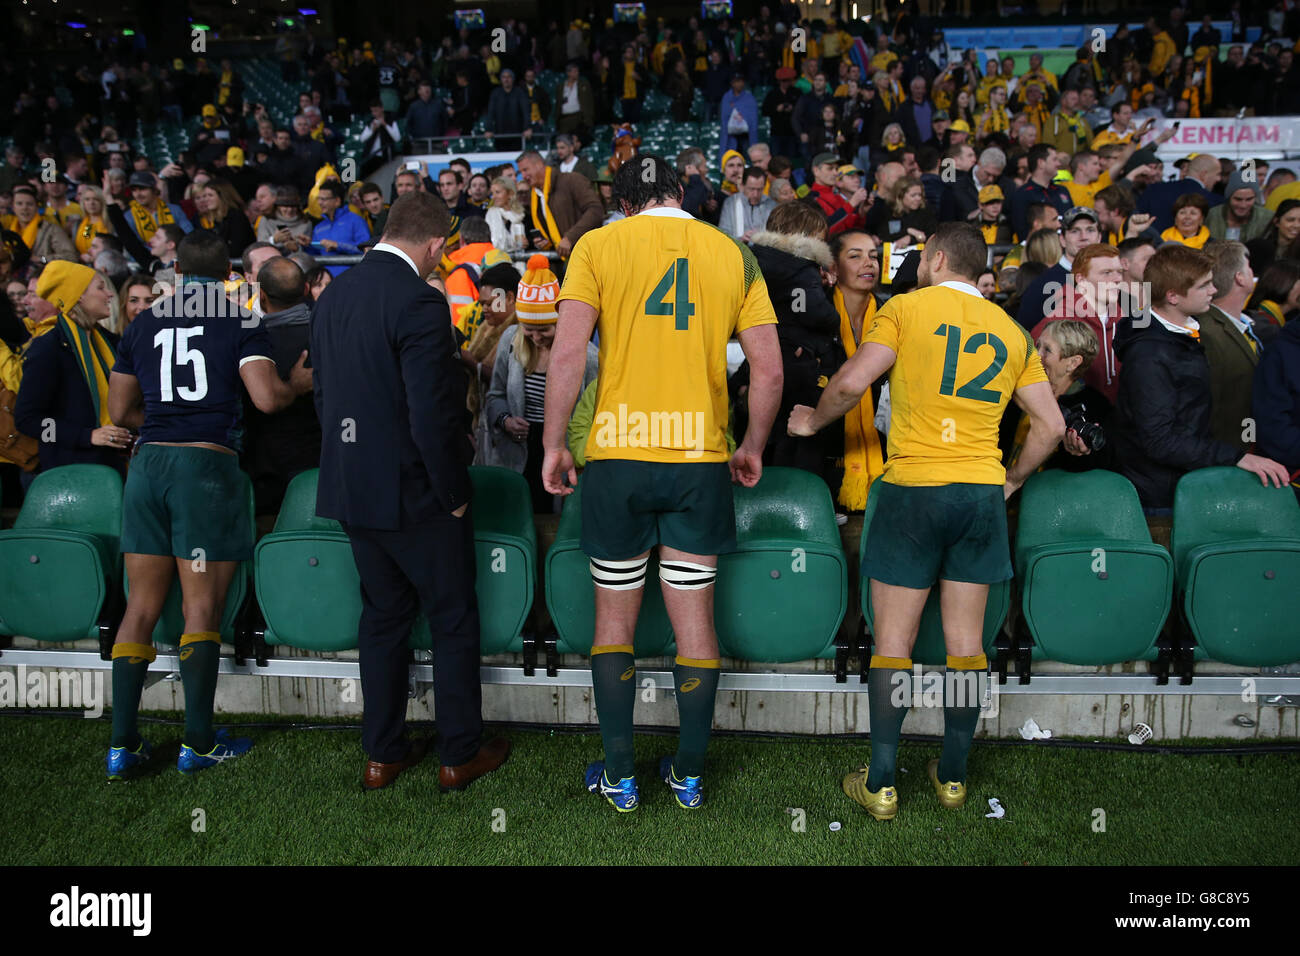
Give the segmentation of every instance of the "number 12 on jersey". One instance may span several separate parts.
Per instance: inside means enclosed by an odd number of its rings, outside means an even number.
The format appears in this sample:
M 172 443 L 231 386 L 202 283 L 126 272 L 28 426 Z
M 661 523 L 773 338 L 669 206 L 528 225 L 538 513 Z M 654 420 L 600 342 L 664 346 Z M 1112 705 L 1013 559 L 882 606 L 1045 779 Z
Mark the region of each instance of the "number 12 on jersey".
M 675 316 L 675 329 L 680 331 L 689 329 L 689 318 L 695 313 L 695 307 L 689 297 L 689 266 L 687 258 L 677 258 L 673 265 L 669 267 L 645 302 L 645 314 L 655 316 Z M 672 302 L 664 301 L 670 290 L 675 288 L 675 294 Z
M 993 334 L 982 332 L 972 335 L 961 348 L 962 331 L 959 326 L 945 323 L 940 325 L 933 334 L 947 337 L 943 373 L 939 391 L 941 395 L 958 397 L 998 404 L 1002 397 L 1000 392 L 983 387 L 1001 372 L 1008 358 L 1007 348 L 1000 338 Z M 956 381 L 959 352 L 971 354 L 977 353 L 984 345 L 994 349 L 994 357 L 986 369 L 954 392 Z

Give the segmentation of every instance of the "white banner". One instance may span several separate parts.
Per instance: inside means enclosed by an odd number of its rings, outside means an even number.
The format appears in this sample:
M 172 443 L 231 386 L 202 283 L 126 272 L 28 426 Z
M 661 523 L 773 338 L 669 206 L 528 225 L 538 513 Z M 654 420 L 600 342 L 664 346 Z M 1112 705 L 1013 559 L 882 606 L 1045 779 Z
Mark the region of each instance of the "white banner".
M 1288 155 L 1300 155 L 1300 115 L 1274 117 L 1231 117 L 1177 120 L 1165 118 L 1158 121 L 1152 138 L 1176 123 L 1178 128 L 1172 138 L 1157 149 L 1158 157 L 1168 163 L 1192 153 L 1209 153 L 1217 157 L 1233 159 L 1280 159 Z

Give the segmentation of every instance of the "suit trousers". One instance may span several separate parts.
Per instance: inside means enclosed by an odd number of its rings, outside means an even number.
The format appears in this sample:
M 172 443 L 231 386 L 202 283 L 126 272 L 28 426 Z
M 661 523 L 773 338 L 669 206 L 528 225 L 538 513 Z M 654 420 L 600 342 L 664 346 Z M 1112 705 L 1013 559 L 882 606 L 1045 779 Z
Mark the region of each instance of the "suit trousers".
M 476 569 L 471 505 L 461 518 L 446 514 L 398 531 L 383 531 L 345 525 L 359 573 L 363 607 L 359 627 L 359 659 L 364 708 L 362 744 L 370 759 L 386 763 L 404 760 L 410 746 L 405 738 L 405 717 L 408 698 L 409 635 L 417 612 L 427 615 L 432 640 L 434 708 L 441 763 L 457 767 L 476 756 L 482 732 L 480 673 L 480 621 L 475 590 Z

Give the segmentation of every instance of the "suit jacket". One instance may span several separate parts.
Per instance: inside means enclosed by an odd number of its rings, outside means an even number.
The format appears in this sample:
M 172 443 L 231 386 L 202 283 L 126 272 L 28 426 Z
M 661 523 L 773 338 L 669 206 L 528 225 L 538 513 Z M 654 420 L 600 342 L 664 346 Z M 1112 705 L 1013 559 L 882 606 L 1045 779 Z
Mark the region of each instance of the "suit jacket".
M 1213 438 L 1247 452 L 1247 443 L 1242 440 L 1243 420 L 1251 416 L 1253 377 L 1259 358 L 1247 339 L 1220 308 L 1212 305 L 1206 313 L 1197 317 L 1200 328 L 1200 338 L 1209 364 L 1211 397 L 1210 431 Z
M 323 430 L 317 512 L 350 525 L 380 530 L 401 530 L 457 509 L 471 498 L 468 464 L 472 456 L 463 370 L 459 367 L 448 305 L 443 295 L 426 284 L 400 256 L 374 249 L 331 283 L 315 306 L 311 326 L 311 355 L 317 416 Z
M 587 232 L 601 226 L 604 218 L 604 208 L 591 182 L 584 176 L 578 173 L 558 173 L 552 175 L 552 190 L 547 200 L 561 235 L 574 244 Z M 535 224 L 545 234 L 545 223 Z

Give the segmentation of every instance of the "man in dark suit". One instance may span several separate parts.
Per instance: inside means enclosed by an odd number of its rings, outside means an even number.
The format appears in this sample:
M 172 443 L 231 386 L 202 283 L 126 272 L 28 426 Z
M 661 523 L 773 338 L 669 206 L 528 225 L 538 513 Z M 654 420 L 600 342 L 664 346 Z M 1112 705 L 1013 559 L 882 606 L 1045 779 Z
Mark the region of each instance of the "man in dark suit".
M 417 610 L 427 615 L 433 640 L 435 715 L 439 735 L 440 789 L 460 789 L 504 763 L 510 742 L 499 737 L 480 744 L 482 729 L 479 672 L 479 617 L 475 594 L 475 563 L 468 466 L 470 454 L 464 385 L 445 297 L 423 281 L 441 259 L 451 220 L 445 204 L 430 193 L 412 192 L 400 196 L 391 208 L 381 241 L 360 262 L 334 280 L 316 305 L 310 326 L 316 407 L 323 434 L 317 514 L 339 520 L 350 539 L 360 577 L 363 607 L 359 628 L 360 669 L 364 699 L 363 746 L 369 757 L 362 783 L 364 789 L 384 788 L 425 756 L 427 740 L 406 741 L 405 732 L 410 632 Z

